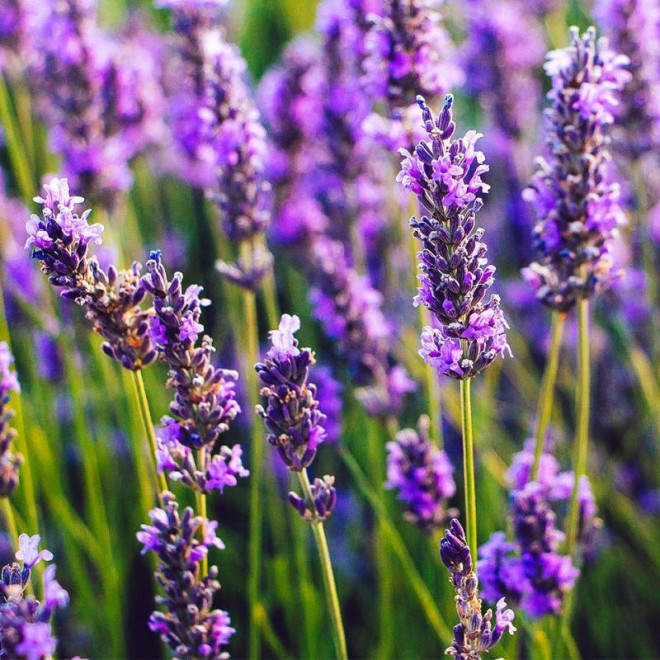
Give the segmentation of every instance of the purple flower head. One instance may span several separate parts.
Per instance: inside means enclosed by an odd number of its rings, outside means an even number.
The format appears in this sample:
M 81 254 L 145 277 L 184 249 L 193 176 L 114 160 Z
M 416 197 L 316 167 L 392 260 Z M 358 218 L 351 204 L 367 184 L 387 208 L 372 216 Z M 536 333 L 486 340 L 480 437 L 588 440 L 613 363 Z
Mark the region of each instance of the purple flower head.
M 18 542 L 19 544 L 19 549 L 16 553 L 16 558 L 24 562 L 24 568 L 32 569 L 40 560 L 48 561 L 52 560 L 53 556 L 51 552 L 46 549 L 39 551 L 38 546 L 41 539 L 39 535 L 28 536 L 24 533 L 19 536 Z
M 523 277 L 535 287 L 537 298 L 557 311 L 569 311 L 580 298 L 589 298 L 598 290 L 606 286 L 614 276 L 608 243 L 616 234 L 616 228 L 626 221 L 619 205 L 619 185 L 613 178 L 608 147 L 610 140 L 609 134 L 621 89 L 630 79 L 630 73 L 624 69 L 629 60 L 609 50 L 604 42 L 596 40 L 596 31 L 592 27 L 581 37 L 576 27 L 571 29 L 571 47 L 549 52 L 544 69 L 552 80 L 552 90 L 547 94 L 553 105 L 546 111 L 546 157 L 538 160 L 537 170 L 524 197 L 533 204 L 538 219 L 533 234 L 533 241 L 539 259 L 523 271 Z
M 479 558 L 477 566 L 481 589 L 481 595 L 487 602 L 496 602 L 505 595 L 510 601 L 519 602 L 527 582 L 520 557 L 516 555 L 517 545 L 507 542 L 504 532 L 497 532 L 492 534 L 488 541 L 479 548 Z
M 488 191 L 488 186 L 480 177 L 489 170 L 482 153 L 474 148 L 480 134 L 470 130 L 462 139 L 451 140 L 456 127 L 452 119 L 453 96 L 449 95 L 437 120 L 422 98 L 417 97 L 429 141 L 420 140 L 413 154 L 401 149 L 404 159 L 397 180 L 418 197 L 422 210 L 430 214 L 411 219 L 414 234 L 421 242 L 422 250 L 419 254 L 420 282 L 415 304 L 423 304 L 434 314 L 440 324 L 436 327 L 427 327 L 423 329 L 421 356 L 441 373 L 456 379 L 470 378 L 489 366 L 496 357 L 510 352 L 505 333 L 508 326 L 499 305 L 499 296 L 493 295 L 484 303 L 488 289 L 493 284 L 495 268 L 487 263 L 483 229 L 476 229 L 475 216 L 482 204 L 480 195 Z
M 202 658 L 220 658 L 224 656 L 220 647 L 226 645 L 234 631 L 229 625 L 230 621 L 227 613 L 221 610 L 211 610 L 215 593 L 219 590 L 218 569 L 212 565 L 207 576 L 200 575 L 201 561 L 207 556 L 209 547 L 224 548 L 223 542 L 214 534 L 218 523 L 194 516 L 191 508 L 187 507 L 179 515 L 178 504 L 172 493 L 166 492 L 161 495 L 162 507 L 150 511 L 151 525 L 142 525 L 142 529 L 137 535 L 138 540 L 144 545 L 143 552 L 152 551 L 157 556 L 156 578 L 164 592 L 164 597 L 158 597 L 157 602 L 165 606 L 165 611 L 154 611 L 150 617 L 149 626 L 151 630 L 160 634 L 162 640 L 178 655 Z M 207 528 L 201 542 L 196 536 L 204 522 Z
M 315 368 L 315 378 L 317 386 L 317 397 L 319 401 L 319 408 L 323 410 L 326 417 L 324 424 L 326 432 L 326 442 L 333 444 L 340 441 L 342 430 L 342 414 L 343 404 L 341 396 L 342 390 L 342 384 L 334 378 L 331 368 L 323 365 L 317 365 Z
M 263 418 L 268 432 L 267 441 L 277 448 L 279 455 L 290 470 L 300 471 L 310 465 L 315 456 L 318 445 L 325 440 L 324 414 L 319 410 L 315 384 L 308 383 L 309 368 L 316 361 L 310 348 L 299 349 L 297 340 L 292 334 L 301 327 L 298 317 L 284 314 L 280 322 L 279 329 L 270 333 L 272 345 L 266 355 L 265 361 L 254 365 L 262 385 L 261 395 L 267 397 L 267 407 L 257 406 L 256 413 Z
M 498 643 L 506 631 L 513 635 L 516 629 L 513 624 L 514 614 L 512 610 L 506 608 L 506 602 L 503 597 L 497 603 L 494 627 L 492 623 L 493 613 L 490 609 L 482 616 L 478 587 L 479 581 L 474 571 L 470 550 L 467 544 L 465 534 L 458 520 L 453 519 L 441 542 L 441 557 L 450 574 L 450 580 L 455 590 L 456 607 L 459 617 L 459 624 L 454 627 L 454 635 L 451 646 L 445 651 L 446 654 L 461 659 L 477 660 L 481 654 L 490 650 Z
M 47 608 L 66 607 L 69 601 L 69 594 L 59 583 L 55 578 L 56 565 L 52 564 L 47 566 L 44 572 L 43 581 L 44 604 Z
M 40 660 L 45 657 L 51 657 L 55 651 L 57 644 L 57 640 L 53 637 L 50 623 L 40 622 L 32 623 L 28 622 L 23 625 L 23 637 L 21 641 L 15 648 L 16 652 L 26 660 Z
M 456 515 L 455 510 L 447 510 L 447 499 L 454 495 L 456 488 L 452 475 L 453 469 L 444 451 L 438 450 L 428 438 L 429 420 L 425 416 L 419 419 L 418 431 L 411 429 L 404 429 L 397 434 L 394 441 L 387 443 L 387 481 L 384 487 L 398 491 L 398 498 L 405 503 L 406 511 L 404 515 L 408 520 L 430 534 L 443 526 L 452 515 Z
M 289 502 L 306 522 L 321 522 L 329 518 L 336 503 L 336 491 L 334 487 L 335 476 L 325 475 L 322 479 L 316 478 L 311 486 L 311 491 L 313 503 L 310 503 L 306 498 L 302 498 L 294 492 L 288 492 L 288 498 Z

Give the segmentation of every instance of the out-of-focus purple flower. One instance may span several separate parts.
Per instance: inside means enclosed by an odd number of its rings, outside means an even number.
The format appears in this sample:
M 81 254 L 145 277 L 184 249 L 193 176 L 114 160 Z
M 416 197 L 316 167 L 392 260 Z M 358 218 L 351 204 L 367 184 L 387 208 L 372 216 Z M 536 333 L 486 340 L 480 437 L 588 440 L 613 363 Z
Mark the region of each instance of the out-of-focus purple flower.
M 365 55 L 362 64 L 367 91 L 377 100 L 385 100 L 392 110 L 414 104 L 416 95 L 420 94 L 429 97 L 436 97 L 451 91 L 453 87 L 463 82 L 463 74 L 456 62 L 453 45 L 443 24 L 440 10 L 443 0 L 384 0 L 375 11 L 366 16 L 372 26 L 364 40 Z
M 7 342 L 0 342 L 0 497 L 9 497 L 15 490 L 19 482 L 19 468 L 23 461 L 22 455 L 11 453 L 11 446 L 16 435 L 16 431 L 8 425 L 14 413 L 8 406 L 10 399 L 10 392 L 20 393 L 20 387 L 16 373 L 11 368 L 13 358 Z
M 616 125 L 612 132 L 616 151 L 634 160 L 660 147 L 660 6 L 653 0 L 598 0 L 595 4 L 594 13 L 613 49 L 629 58 L 630 62 L 628 69 L 633 76 L 621 92 L 621 103 L 616 112 Z
M 309 368 L 316 361 L 310 348 L 299 349 L 293 333 L 300 328 L 299 317 L 286 314 L 282 317 L 278 330 L 270 332 L 272 344 L 266 355 L 265 361 L 254 365 L 263 387 L 260 393 L 267 398 L 267 407 L 257 406 L 256 411 L 264 420 L 268 433 L 268 442 L 275 447 L 289 470 L 300 471 L 309 466 L 315 457 L 318 445 L 325 440 L 324 415 L 319 409 L 316 397 L 316 386 L 308 382 Z
M 545 70 L 552 80 L 552 88 L 548 95 L 553 104 L 546 112 L 546 157 L 538 160 L 537 171 L 524 197 L 533 203 L 538 220 L 533 233 L 534 246 L 539 259 L 523 270 L 523 276 L 536 290 L 537 298 L 557 311 L 569 311 L 580 298 L 588 298 L 607 285 L 614 275 L 608 242 L 615 236 L 617 227 L 625 223 L 625 217 L 619 204 L 620 190 L 613 177 L 608 148 L 610 129 L 614 121 L 620 91 L 631 78 L 625 67 L 629 62 L 627 57 L 615 54 L 601 41 L 597 41 L 594 27 L 581 36 L 576 28 L 571 28 L 571 47 L 550 52 L 546 58 Z
M 342 430 L 342 411 L 343 407 L 341 395 L 342 391 L 342 384 L 334 378 L 331 368 L 327 366 L 317 364 L 314 373 L 317 386 L 317 398 L 319 402 L 319 408 L 323 411 L 326 416 L 324 427 L 326 431 L 326 442 L 333 444 L 340 441 Z
M 69 195 L 68 180 L 55 178 L 44 186 L 45 198 L 35 196 L 35 201 L 43 206 L 42 216 L 32 215 L 26 226 L 28 233 L 26 248 L 32 248 L 32 256 L 41 262 L 41 271 L 49 276 L 49 282 L 59 289 L 62 297 L 72 299 L 85 310 L 85 316 L 93 324 L 93 329 L 106 340 L 102 347 L 107 355 L 119 361 L 125 369 L 136 371 L 153 362 L 156 356 L 148 334 L 148 312 L 140 307 L 147 293 L 140 280 L 141 265 L 135 261 L 129 270 L 119 270 L 112 265 L 106 271 L 100 266 L 96 257 L 89 254 L 89 243 L 101 244 L 102 224 L 89 225 L 87 219 L 92 210 L 78 214 L 75 208 L 84 201 L 82 197 Z
M 473 562 L 463 529 L 458 520 L 453 519 L 441 542 L 440 556 L 449 571 L 450 579 L 456 593 L 456 606 L 460 622 L 453 630 L 454 635 L 451 646 L 444 653 L 459 659 L 470 660 L 479 660 L 480 654 L 490 650 L 499 642 L 506 630 L 513 635 L 517 630 L 513 624 L 514 612 L 510 609 L 506 609 L 506 602 L 504 598 L 499 599 L 496 609 L 494 627 L 492 623 L 493 613 L 490 609 L 482 616 L 481 611 L 481 602 L 478 592 L 478 578 L 473 569 Z
M 470 131 L 461 139 L 451 141 L 456 127 L 452 119 L 453 96 L 449 95 L 437 120 L 422 98 L 418 99 L 429 141 L 420 141 L 413 154 L 401 149 L 404 158 L 397 180 L 418 198 L 422 209 L 431 215 L 411 219 L 414 235 L 421 241 L 419 287 L 414 303 L 426 306 L 437 318 L 440 326 L 423 328 L 420 355 L 440 373 L 456 379 L 470 378 L 489 366 L 498 356 L 510 351 L 505 333 L 508 326 L 499 307 L 499 297 L 493 294 L 486 303 L 482 302 L 494 280 L 495 267 L 487 264 L 485 256 L 488 247 L 482 241 L 484 230 L 475 228 L 475 215 L 482 206 L 480 194 L 488 191 L 489 187 L 480 176 L 489 170 L 482 153 L 474 148 L 480 134 Z
M 65 607 L 69 601 L 68 594 L 55 579 L 55 566 L 51 565 L 46 568 L 43 579 L 43 590 L 44 598 L 41 603 L 31 595 L 25 596 L 25 591 L 30 581 L 32 569 L 40 560 L 49 561 L 54 557 L 48 550 L 38 551 L 39 535 L 30 536 L 22 533 L 19 539 L 19 550 L 15 557 L 23 562 L 23 566 L 15 562 L 4 566 L 2 570 L 0 584 L 0 651 L 4 657 L 34 660 L 52 656 L 57 646 L 57 639 L 53 636 L 50 622 L 56 607 Z
M 447 500 L 454 495 L 456 488 L 452 475 L 453 469 L 445 452 L 437 449 L 428 438 L 429 418 L 425 416 L 419 419 L 418 430 L 404 429 L 397 434 L 395 440 L 387 443 L 387 481 L 384 487 L 398 491 L 397 497 L 405 503 L 406 510 L 403 516 L 429 535 L 447 523 L 448 519 L 457 515 L 456 509 L 447 509 Z
M 500 598 L 505 596 L 514 602 L 519 602 L 522 595 L 522 590 L 526 582 L 521 559 L 514 554 L 517 549 L 516 545 L 506 541 L 506 536 L 504 532 L 495 532 L 490 537 L 488 541 L 479 548 L 479 559 L 477 563 L 477 567 L 481 588 L 481 596 L 488 602 L 497 602 Z
M 151 525 L 142 525 L 142 530 L 137 533 L 137 539 L 144 545 L 143 552 L 153 551 L 157 558 L 156 578 L 164 592 L 164 596 L 159 596 L 156 601 L 163 606 L 165 611 L 154 611 L 150 617 L 149 626 L 151 630 L 160 634 L 162 640 L 178 655 L 201 658 L 220 658 L 227 657 L 221 648 L 227 644 L 233 632 L 227 612 L 218 609 L 212 610 L 214 595 L 220 588 L 217 567 L 211 565 L 208 576 L 200 576 L 200 563 L 207 555 L 210 547 L 223 547 L 222 543 L 215 535 L 216 524 L 193 515 L 192 508 L 186 507 L 180 516 L 177 503 L 172 493 L 166 492 L 161 495 L 162 507 L 150 511 Z M 199 541 L 196 533 L 206 523 L 207 534 Z

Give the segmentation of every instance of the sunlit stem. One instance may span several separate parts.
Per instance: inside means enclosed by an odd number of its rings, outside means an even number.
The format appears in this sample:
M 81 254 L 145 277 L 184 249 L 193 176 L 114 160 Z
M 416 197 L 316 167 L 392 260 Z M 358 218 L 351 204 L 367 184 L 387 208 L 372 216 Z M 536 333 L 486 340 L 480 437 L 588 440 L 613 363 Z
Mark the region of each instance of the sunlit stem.
M 472 426 L 471 396 L 470 389 L 471 379 L 460 380 L 461 410 L 461 418 L 463 449 L 465 504 L 465 517 L 467 524 L 466 534 L 473 560 L 476 561 L 477 555 L 477 524 L 476 501 L 476 489 L 474 467 L 474 450 Z

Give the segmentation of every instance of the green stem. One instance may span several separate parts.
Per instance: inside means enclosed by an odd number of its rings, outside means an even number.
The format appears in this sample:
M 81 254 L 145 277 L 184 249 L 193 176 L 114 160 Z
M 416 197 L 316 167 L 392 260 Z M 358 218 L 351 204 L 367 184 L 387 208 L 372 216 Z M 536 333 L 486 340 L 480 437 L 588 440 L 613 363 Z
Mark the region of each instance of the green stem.
M 148 400 L 141 371 L 137 371 L 131 372 L 133 377 L 134 393 L 137 401 L 144 430 L 149 444 L 148 449 L 151 457 L 150 464 L 152 465 L 157 481 L 159 489 L 161 493 L 168 490 L 166 478 L 164 474 L 158 474 L 156 462 L 157 443 Z
M 249 610 L 248 657 L 254 659 L 260 658 L 260 630 L 257 619 L 258 606 L 260 601 L 261 539 L 262 529 L 261 477 L 263 458 L 262 435 L 253 418 L 251 430 L 250 504 L 248 596 Z M 245 366 L 244 370 L 250 410 L 254 410 L 258 387 L 256 374 L 254 367 L 258 358 L 258 332 L 255 293 L 246 289 L 242 294 L 245 328 Z
M 195 495 L 197 503 L 198 513 L 202 519 L 201 531 L 202 541 L 206 535 L 207 509 L 207 496 L 205 492 L 195 490 Z M 203 446 L 197 453 L 198 464 L 198 468 L 201 472 L 205 472 L 206 468 L 206 451 Z M 208 576 L 208 556 L 206 555 L 202 557 L 201 566 L 202 576 Z
M 341 660 L 346 660 L 348 656 L 339 600 L 328 546 L 322 521 L 316 520 L 317 513 L 309 479 L 305 468 L 301 471 L 296 473 L 305 496 L 312 510 L 313 520 L 311 526 L 319 554 L 325 591 L 331 619 L 337 658 Z
M 467 522 L 466 534 L 471 553 L 475 562 L 477 557 L 477 526 L 476 503 L 476 490 L 474 468 L 474 454 L 470 387 L 471 379 L 460 380 L 461 408 L 461 420 L 463 444 L 464 476 L 465 502 L 465 518 Z
M 579 505 L 578 498 L 580 477 L 586 473 L 588 450 L 590 399 L 589 314 L 589 304 L 588 299 L 581 299 L 578 304 L 578 381 L 577 404 L 578 415 L 575 442 L 574 469 L 575 476 L 572 492 L 567 537 L 567 555 L 573 556 L 576 548 L 579 522 Z
M 552 412 L 555 386 L 559 361 L 559 355 L 565 319 L 564 313 L 552 312 L 552 319 L 551 333 L 552 337 L 550 349 L 540 389 L 537 411 L 538 417 L 535 432 L 535 442 L 534 461 L 531 473 L 530 481 L 536 481 L 538 477 L 539 465 Z

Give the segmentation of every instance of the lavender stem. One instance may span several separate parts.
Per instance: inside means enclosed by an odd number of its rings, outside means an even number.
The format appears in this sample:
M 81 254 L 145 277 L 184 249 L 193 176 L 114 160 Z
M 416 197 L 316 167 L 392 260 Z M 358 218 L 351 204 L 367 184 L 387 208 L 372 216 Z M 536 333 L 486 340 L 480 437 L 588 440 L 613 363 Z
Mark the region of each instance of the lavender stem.
M 330 613 L 337 658 L 341 660 L 347 660 L 348 656 L 345 636 L 336 585 L 326 537 L 322 521 L 318 520 L 315 502 L 306 468 L 296 472 L 303 492 L 312 509 L 312 519 L 310 523 L 319 554 L 319 558 L 321 565 L 324 588 Z
M 473 557 L 477 557 L 477 525 L 476 502 L 476 491 L 474 467 L 474 449 L 472 427 L 472 420 L 470 387 L 471 379 L 469 378 L 460 381 L 461 407 L 461 422 L 463 446 L 465 500 L 465 518 L 467 522 L 467 530 L 468 546 Z
M 535 445 L 534 460 L 530 480 L 535 482 L 538 477 L 539 465 L 552 412 L 560 349 L 566 315 L 559 312 L 552 312 L 551 337 L 552 335 L 550 350 L 542 380 L 537 409 L 537 422 L 535 432 Z
M 200 535 L 203 540 L 206 536 L 207 518 L 207 496 L 205 491 L 195 491 L 196 501 L 198 512 L 202 519 L 202 522 L 200 530 Z M 197 461 L 200 472 L 206 472 L 206 452 L 204 447 L 197 451 Z M 203 556 L 201 562 L 201 575 L 209 575 L 208 556 Z

